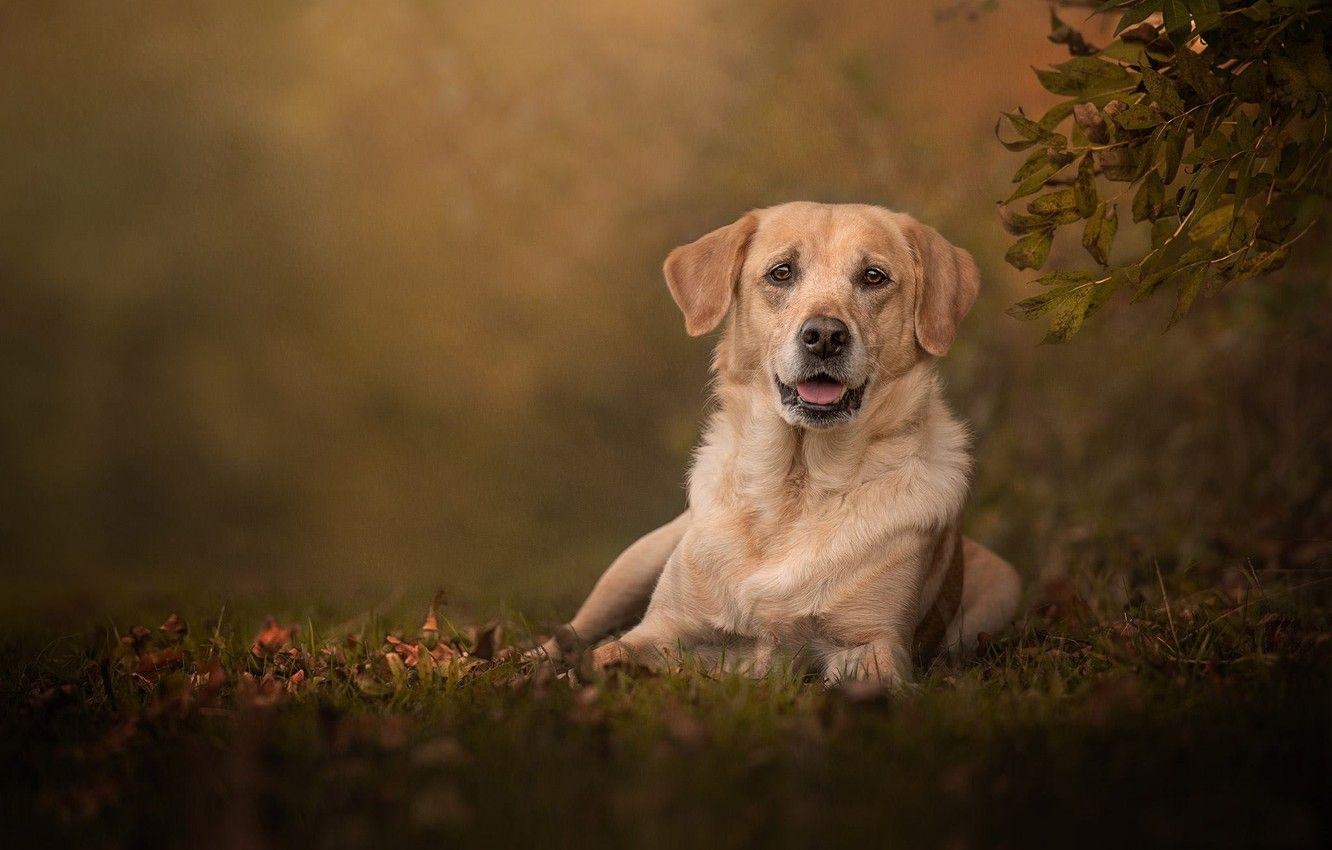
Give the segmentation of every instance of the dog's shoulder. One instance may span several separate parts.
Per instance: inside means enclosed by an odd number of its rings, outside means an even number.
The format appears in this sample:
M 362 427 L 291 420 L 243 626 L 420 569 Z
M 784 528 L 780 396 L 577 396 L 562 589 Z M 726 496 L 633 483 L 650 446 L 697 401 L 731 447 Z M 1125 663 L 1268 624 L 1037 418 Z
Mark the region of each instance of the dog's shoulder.
M 969 491 L 972 466 L 970 430 L 951 411 L 940 395 L 935 394 L 923 401 L 910 425 L 879 436 L 870 444 L 858 474 L 868 489 L 881 495 L 876 501 L 911 525 L 942 528 L 954 522 L 962 511 Z

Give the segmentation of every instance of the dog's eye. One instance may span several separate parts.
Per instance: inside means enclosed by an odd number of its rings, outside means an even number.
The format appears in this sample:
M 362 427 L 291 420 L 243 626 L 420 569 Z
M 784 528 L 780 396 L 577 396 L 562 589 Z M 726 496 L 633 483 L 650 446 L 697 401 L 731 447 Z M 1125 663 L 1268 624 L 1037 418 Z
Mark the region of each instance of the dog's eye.
M 863 280 L 867 285 L 874 286 L 878 286 L 888 282 L 889 278 L 887 274 L 882 270 L 876 267 L 870 267 L 865 270 L 863 274 Z
M 789 281 L 792 275 L 792 269 L 790 264 L 786 263 L 782 263 L 772 268 L 767 274 L 767 278 L 774 283 L 781 283 Z

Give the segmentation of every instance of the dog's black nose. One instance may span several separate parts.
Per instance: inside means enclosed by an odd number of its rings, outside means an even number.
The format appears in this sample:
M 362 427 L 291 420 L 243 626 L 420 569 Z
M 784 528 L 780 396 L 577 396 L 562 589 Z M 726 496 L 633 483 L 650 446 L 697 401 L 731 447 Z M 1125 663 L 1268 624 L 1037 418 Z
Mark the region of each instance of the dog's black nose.
M 806 320 L 802 325 L 799 332 L 800 341 L 809 352 L 821 358 L 826 358 L 834 356 L 841 352 L 849 340 L 850 335 L 849 328 L 842 320 L 826 316 L 818 316 Z

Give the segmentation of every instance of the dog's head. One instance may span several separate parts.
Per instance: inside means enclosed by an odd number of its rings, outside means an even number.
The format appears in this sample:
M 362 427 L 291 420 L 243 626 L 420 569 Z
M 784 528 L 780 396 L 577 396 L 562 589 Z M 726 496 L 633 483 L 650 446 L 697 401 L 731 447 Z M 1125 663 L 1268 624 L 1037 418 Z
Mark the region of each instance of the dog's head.
M 729 316 L 716 364 L 723 380 L 746 384 L 768 393 L 783 418 L 793 426 L 828 427 L 852 421 L 875 386 L 903 374 L 925 356 L 943 356 L 955 338 L 959 324 L 976 299 L 980 278 L 972 256 L 909 216 L 873 206 L 791 203 L 748 213 L 740 219 L 670 253 L 664 265 L 665 277 L 692 336 L 707 333 Z

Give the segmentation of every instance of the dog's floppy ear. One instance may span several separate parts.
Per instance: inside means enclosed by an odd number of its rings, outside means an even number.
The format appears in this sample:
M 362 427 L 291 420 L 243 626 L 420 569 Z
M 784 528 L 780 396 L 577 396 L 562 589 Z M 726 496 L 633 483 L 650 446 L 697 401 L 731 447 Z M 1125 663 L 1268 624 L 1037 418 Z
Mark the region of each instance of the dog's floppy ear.
M 970 253 L 951 244 L 934 229 L 920 223 L 908 215 L 898 214 L 897 219 L 910 243 L 916 260 L 920 284 L 917 299 L 915 319 L 915 332 L 920 345 L 933 356 L 944 356 L 954 340 L 960 323 L 975 302 L 979 288 L 979 271 Z
M 726 314 L 732 299 L 732 294 L 744 261 L 748 244 L 757 226 L 757 216 L 751 211 L 733 223 L 713 231 L 693 242 L 674 249 L 667 257 L 663 269 L 671 294 L 684 315 L 687 333 L 697 337 L 714 329 Z

